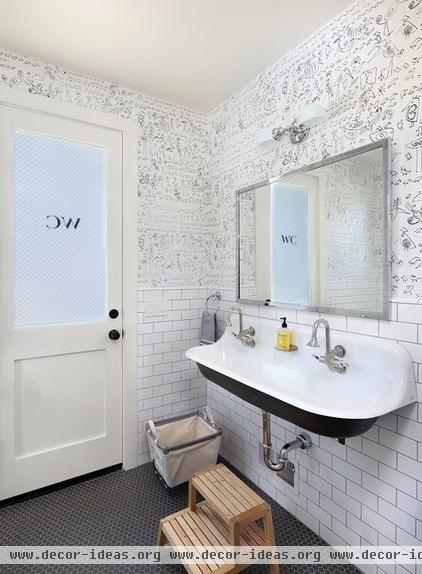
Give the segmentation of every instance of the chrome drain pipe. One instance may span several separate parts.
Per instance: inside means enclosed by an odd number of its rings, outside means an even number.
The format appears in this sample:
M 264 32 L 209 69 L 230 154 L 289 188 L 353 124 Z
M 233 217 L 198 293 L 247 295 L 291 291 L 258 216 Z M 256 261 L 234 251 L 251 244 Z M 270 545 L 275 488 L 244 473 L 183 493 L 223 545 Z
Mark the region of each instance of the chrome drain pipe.
M 288 454 L 289 452 L 298 448 L 305 450 L 312 446 L 312 441 L 310 436 L 306 433 L 302 433 L 297 435 L 296 439 L 284 445 L 280 451 L 276 460 L 273 460 L 273 454 L 271 440 L 271 414 L 265 411 L 262 411 L 263 429 L 263 456 L 265 464 L 270 470 L 278 472 L 283 470 L 288 460 Z

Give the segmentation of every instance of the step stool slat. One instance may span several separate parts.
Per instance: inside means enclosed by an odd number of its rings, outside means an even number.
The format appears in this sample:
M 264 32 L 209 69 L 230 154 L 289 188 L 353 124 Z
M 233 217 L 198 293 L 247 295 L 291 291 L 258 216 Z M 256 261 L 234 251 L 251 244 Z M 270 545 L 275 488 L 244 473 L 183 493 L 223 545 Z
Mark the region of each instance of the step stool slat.
M 199 539 L 195 535 L 195 534 L 190 528 L 185 519 L 185 515 L 181 515 L 176 519 L 184 533 L 187 540 L 186 546 L 201 546 Z M 210 571 L 212 566 L 209 564 L 205 564 L 197 563 L 202 572 L 205 574 Z
M 203 475 L 200 479 L 199 486 L 203 488 L 205 487 L 209 492 L 212 492 L 214 496 L 218 499 L 218 507 L 221 508 L 223 513 L 231 517 L 239 513 L 239 511 L 235 504 L 229 499 L 225 493 L 221 491 L 219 482 L 211 483 L 207 475 Z
M 237 507 L 238 511 L 242 512 L 249 509 L 251 505 L 244 497 L 242 500 L 242 496 L 225 478 L 217 482 L 217 479 L 214 477 L 216 487 L 222 492 L 225 497 L 231 497 L 232 503 Z M 210 474 L 213 475 L 212 471 Z
M 193 512 L 189 513 L 192 521 L 197 529 L 201 531 L 201 536 L 205 540 L 204 545 L 207 546 L 218 546 L 225 545 L 225 540 L 223 536 L 214 528 L 212 523 L 208 519 L 204 513 L 199 518 L 200 512 L 199 510 L 197 513 Z
M 221 474 L 236 488 L 252 503 L 259 504 L 265 501 L 249 487 L 240 479 L 233 473 L 223 465 L 223 467 L 219 469 L 220 474 Z
M 173 528 L 173 524 L 167 521 L 166 526 L 165 534 L 167 538 L 172 546 L 178 546 L 182 547 L 186 545 L 180 537 L 178 532 Z M 192 574 L 203 574 L 198 564 L 184 564 L 184 567 Z

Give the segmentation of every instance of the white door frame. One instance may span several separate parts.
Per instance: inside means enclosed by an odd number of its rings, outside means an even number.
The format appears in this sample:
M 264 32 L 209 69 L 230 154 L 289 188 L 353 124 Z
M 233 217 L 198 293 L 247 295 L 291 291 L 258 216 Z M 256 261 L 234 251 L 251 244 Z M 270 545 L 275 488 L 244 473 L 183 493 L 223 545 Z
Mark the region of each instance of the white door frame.
M 122 435 L 123 468 L 127 470 L 137 465 L 137 273 L 137 130 L 135 122 L 102 112 L 50 99 L 44 96 L 36 95 L 24 92 L 17 88 L 0 87 L 0 104 L 39 112 L 114 130 L 119 132 L 122 138 L 123 176 L 122 186 L 123 206 L 123 299 L 122 327 L 125 334 L 122 339 L 123 351 L 123 365 L 122 382 L 123 407 L 122 418 L 123 422 Z

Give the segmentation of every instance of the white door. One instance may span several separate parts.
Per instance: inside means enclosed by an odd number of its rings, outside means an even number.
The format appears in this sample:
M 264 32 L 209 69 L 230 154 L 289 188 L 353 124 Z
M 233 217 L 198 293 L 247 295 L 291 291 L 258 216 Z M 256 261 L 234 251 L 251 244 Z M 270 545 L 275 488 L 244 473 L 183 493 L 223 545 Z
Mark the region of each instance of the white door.
M 122 333 L 122 134 L 114 130 L 39 112 L 0 105 L 0 500 L 122 462 L 122 338 L 109 338 Z

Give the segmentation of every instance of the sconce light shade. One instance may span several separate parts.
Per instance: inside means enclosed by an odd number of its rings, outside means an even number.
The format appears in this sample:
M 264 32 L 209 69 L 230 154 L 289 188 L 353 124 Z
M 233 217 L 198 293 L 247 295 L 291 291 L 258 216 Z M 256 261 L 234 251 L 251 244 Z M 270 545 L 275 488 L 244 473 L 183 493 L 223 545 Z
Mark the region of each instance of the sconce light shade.
M 315 102 L 306 107 L 302 112 L 300 112 L 296 119 L 296 123 L 308 129 L 313 127 L 323 121 L 327 118 L 327 112 L 319 103 Z

